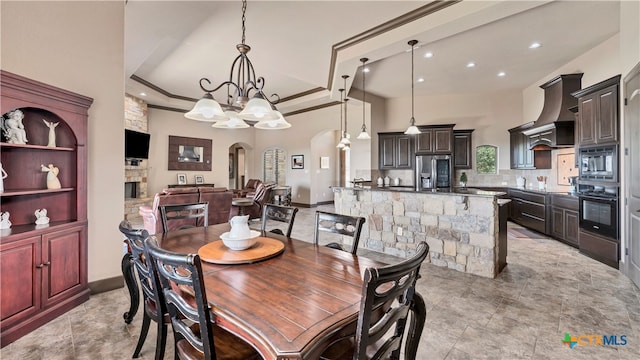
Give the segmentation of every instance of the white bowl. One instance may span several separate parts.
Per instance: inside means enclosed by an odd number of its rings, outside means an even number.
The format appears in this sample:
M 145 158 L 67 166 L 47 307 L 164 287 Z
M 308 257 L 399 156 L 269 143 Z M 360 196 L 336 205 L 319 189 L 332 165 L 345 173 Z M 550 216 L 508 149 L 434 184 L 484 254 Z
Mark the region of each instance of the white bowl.
M 225 232 L 220 236 L 225 246 L 232 250 L 244 250 L 249 248 L 257 242 L 257 238 L 261 233 L 258 231 L 251 230 L 249 238 L 237 238 L 231 237 L 229 232 Z

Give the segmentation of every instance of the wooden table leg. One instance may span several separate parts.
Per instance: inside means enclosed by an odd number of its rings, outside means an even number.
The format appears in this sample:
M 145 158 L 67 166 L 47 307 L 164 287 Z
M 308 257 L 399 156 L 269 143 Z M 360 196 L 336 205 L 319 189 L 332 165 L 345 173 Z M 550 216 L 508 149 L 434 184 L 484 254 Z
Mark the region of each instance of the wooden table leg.
M 136 314 L 139 307 L 139 290 L 138 285 L 135 279 L 133 259 L 132 254 L 128 252 L 122 257 L 121 267 L 124 279 L 128 289 L 130 297 L 130 302 L 131 302 L 129 310 L 123 314 L 123 316 L 125 323 L 130 324 Z

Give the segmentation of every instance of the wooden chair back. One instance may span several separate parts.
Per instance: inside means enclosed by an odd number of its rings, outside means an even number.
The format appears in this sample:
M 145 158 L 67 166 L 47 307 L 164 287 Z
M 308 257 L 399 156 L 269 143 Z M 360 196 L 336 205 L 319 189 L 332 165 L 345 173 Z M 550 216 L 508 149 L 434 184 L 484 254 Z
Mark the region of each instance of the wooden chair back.
M 366 220 L 365 218 L 320 211 L 316 211 L 315 223 L 314 240 L 315 245 L 319 245 L 319 232 L 322 231 L 352 237 L 352 247 L 350 253 L 355 255 L 357 251 L 362 227 Z M 345 251 L 346 251 L 340 243 L 332 242 L 325 246 Z
M 295 207 L 283 206 L 272 204 L 265 204 L 262 215 L 262 223 L 261 230 L 266 232 L 266 224 L 268 220 L 272 220 L 289 224 L 286 230 L 286 234 L 279 229 L 275 229 L 271 230 L 271 232 L 290 237 L 295 217 L 299 209 Z
M 413 314 L 406 341 L 404 358 L 408 360 L 415 359 L 418 345 L 425 319 L 426 311 L 425 305 L 421 296 L 415 292 L 415 287 L 421 265 L 427 256 L 430 246 L 425 242 L 420 242 L 416 250 L 416 254 L 410 258 L 399 263 L 379 268 L 369 268 L 365 270 L 362 298 L 356 333 L 354 359 L 399 359 L 408 316 L 410 312 Z M 392 304 L 383 317 L 375 316 L 375 309 L 386 304 Z M 367 355 L 367 347 L 375 344 L 376 353 Z M 385 337 L 393 326 L 393 334 Z
M 167 312 L 162 293 L 156 283 L 150 262 L 145 254 L 145 243 L 150 237 L 146 229 L 133 229 L 131 225 L 127 220 L 123 220 L 119 226 L 120 232 L 124 234 L 126 238 L 125 240 L 130 250 L 135 270 L 143 293 L 144 315 L 143 324 L 137 345 L 133 355 L 134 359 L 138 357 L 145 341 L 151 319 L 158 324 L 158 329 L 156 345 L 156 358 L 161 359 L 164 355 L 167 329 L 164 320 L 164 316 Z
M 204 202 L 200 203 L 181 204 L 165 205 L 159 207 L 163 230 L 165 233 L 172 230 L 182 229 L 192 227 L 208 226 L 208 202 Z
M 176 359 L 197 359 L 214 360 L 218 358 L 233 360 L 255 360 L 259 359 L 257 352 L 247 343 L 243 341 L 233 334 L 215 325 L 212 318 L 211 309 L 207 299 L 200 257 L 196 254 L 180 254 L 167 251 L 160 248 L 153 237 L 145 242 L 146 255 L 150 262 L 153 275 L 157 282 L 157 287 L 162 290 L 166 307 L 171 320 L 175 343 Z

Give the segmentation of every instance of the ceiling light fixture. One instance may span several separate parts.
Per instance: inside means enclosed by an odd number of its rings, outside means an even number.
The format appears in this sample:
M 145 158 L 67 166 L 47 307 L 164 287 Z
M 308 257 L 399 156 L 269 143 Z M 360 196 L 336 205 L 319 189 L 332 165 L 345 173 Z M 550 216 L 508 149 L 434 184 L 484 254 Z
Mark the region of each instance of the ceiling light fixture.
M 212 84 L 208 78 L 201 78 L 199 83 L 201 88 L 206 94 L 195 104 L 192 110 L 185 114 L 185 117 L 194 120 L 210 122 L 223 121 L 218 127 L 226 128 L 225 124 L 238 124 L 237 119 L 231 117 L 223 111 L 223 105 L 226 110 L 237 112 L 241 111 L 237 114 L 240 119 L 258 122 L 255 127 L 262 128 L 286 128 L 292 126 L 285 121 L 281 114 L 273 109 L 273 104 L 279 103 L 280 97 L 276 94 L 271 96 L 276 98 L 274 102 L 267 100 L 263 90 L 265 83 L 264 77 L 256 77 L 255 71 L 251 62 L 247 55 L 251 49 L 249 45 L 245 44 L 245 28 L 247 0 L 242 0 L 242 42 L 235 47 L 240 53 L 232 63 L 229 80 L 223 82 L 213 89 L 206 86 Z M 225 86 L 227 87 L 227 102 L 222 105 L 215 100 L 212 93 Z M 260 124 L 263 120 L 271 123 Z M 253 97 L 249 99 L 252 93 Z
M 365 84 L 365 77 L 366 69 L 365 65 L 369 58 L 361 58 L 360 60 L 362 63 L 363 70 L 362 71 L 362 122 L 361 133 L 357 137 L 357 139 L 364 140 L 370 140 L 371 138 L 367 131 L 365 120 L 365 101 L 366 97 Z
M 410 135 L 421 134 L 420 130 L 415 126 L 414 109 L 414 47 L 418 41 L 416 40 L 412 40 L 407 43 L 411 46 L 411 114 L 410 125 L 404 133 Z
M 343 131 L 343 93 L 346 89 L 342 88 L 340 90 L 339 88 L 340 96 L 340 140 L 337 145 L 336 147 L 341 149 L 345 146 L 343 142 L 342 143 Z
M 469 62 L 466 66 L 467 68 L 471 68 L 476 67 L 476 63 L 473 62 Z
M 344 104 L 344 130 L 342 134 L 342 137 L 340 142 L 344 145 L 341 150 L 345 150 L 350 147 L 351 143 L 350 138 L 350 134 L 348 133 L 347 110 L 347 103 L 349 99 L 347 97 L 346 87 L 347 79 L 350 77 L 347 75 L 342 75 L 342 76 L 344 83 L 345 94 L 343 102 Z
M 502 77 L 506 76 L 506 72 L 502 71 L 497 74 L 498 77 Z
M 541 43 L 537 42 L 532 43 L 529 47 L 529 49 L 535 49 L 541 47 Z
M 431 52 L 426 52 L 428 53 L 425 53 L 424 57 L 427 58 L 431 58 L 435 55 Z

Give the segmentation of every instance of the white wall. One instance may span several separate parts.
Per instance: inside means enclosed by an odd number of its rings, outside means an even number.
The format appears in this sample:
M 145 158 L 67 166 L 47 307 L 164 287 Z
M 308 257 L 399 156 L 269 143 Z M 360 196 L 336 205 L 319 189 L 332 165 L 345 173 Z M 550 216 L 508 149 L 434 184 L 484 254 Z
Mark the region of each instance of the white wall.
M 255 140 L 255 128 L 231 130 L 212 128 L 210 123 L 203 122 L 186 119 L 182 113 L 171 111 L 149 108 L 148 113 L 150 138 L 150 151 L 148 165 L 148 187 L 150 196 L 161 191 L 169 184 L 177 184 L 177 173 L 186 173 L 188 183 L 194 183 L 194 178 L 196 174 L 204 176 L 205 183 L 212 183 L 220 187 L 229 187 L 228 171 L 229 167 L 229 147 L 236 143 L 252 144 Z M 196 171 L 168 170 L 168 139 L 169 135 L 208 139 L 212 139 L 212 171 Z M 252 149 L 248 148 L 246 159 L 250 170 L 252 167 Z M 257 173 L 250 171 L 247 178 L 256 177 L 261 177 L 261 172 Z
M 327 131 L 311 138 L 311 151 L 312 157 L 309 159 L 305 159 L 305 166 L 310 165 L 311 183 L 311 191 L 310 195 L 311 203 L 315 204 L 329 201 L 333 201 L 333 191 L 328 187 L 339 185 L 338 179 L 339 177 L 339 152 L 336 148 L 336 142 L 337 132 L 333 131 Z M 320 166 L 321 157 L 329 157 L 329 169 L 323 169 Z
M 120 259 L 122 255 L 122 236 L 118 230 L 118 224 L 123 219 L 124 197 L 124 140 L 123 136 L 124 120 L 124 2 L 13 2 L 1 1 L 1 61 L 2 69 L 93 98 L 94 102 L 89 111 L 88 138 L 88 278 L 90 282 L 120 275 Z

